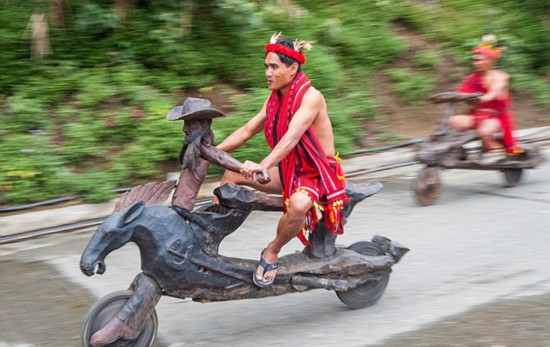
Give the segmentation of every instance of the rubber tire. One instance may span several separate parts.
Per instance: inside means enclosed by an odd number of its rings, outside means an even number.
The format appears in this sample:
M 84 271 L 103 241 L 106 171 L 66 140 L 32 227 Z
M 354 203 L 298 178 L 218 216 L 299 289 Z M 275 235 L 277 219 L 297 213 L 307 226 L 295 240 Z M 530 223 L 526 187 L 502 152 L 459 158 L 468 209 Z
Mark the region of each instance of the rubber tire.
M 111 293 L 101 298 L 89 309 L 82 322 L 80 332 L 82 347 L 87 347 L 91 346 L 89 342 L 92 335 L 111 320 L 133 294 L 133 291 L 125 290 Z M 106 347 L 150 347 L 155 339 L 158 327 L 158 321 L 156 312 L 154 309 L 149 318 L 145 323 L 143 331 L 137 339 L 131 341 L 119 339 L 105 346 Z
M 519 168 L 512 168 L 510 169 L 503 169 L 502 171 L 507 184 L 509 187 L 513 187 L 517 186 L 521 179 L 522 175 L 523 169 Z
M 337 291 L 336 294 L 343 303 L 351 309 L 359 309 L 371 306 L 378 302 L 384 293 L 389 281 L 390 271 L 388 271 L 379 280 L 367 281 L 367 282 L 347 291 Z M 386 253 L 377 245 L 371 242 L 361 241 L 351 245 L 347 249 L 354 251 L 362 255 L 373 256 L 380 256 Z
M 441 181 L 439 173 L 439 167 L 433 166 L 425 166 L 419 173 L 416 178 L 413 182 L 413 189 L 415 194 L 416 200 L 419 205 L 424 206 L 432 205 L 438 199 L 441 194 L 443 190 Z M 426 182 L 431 181 L 429 184 Z

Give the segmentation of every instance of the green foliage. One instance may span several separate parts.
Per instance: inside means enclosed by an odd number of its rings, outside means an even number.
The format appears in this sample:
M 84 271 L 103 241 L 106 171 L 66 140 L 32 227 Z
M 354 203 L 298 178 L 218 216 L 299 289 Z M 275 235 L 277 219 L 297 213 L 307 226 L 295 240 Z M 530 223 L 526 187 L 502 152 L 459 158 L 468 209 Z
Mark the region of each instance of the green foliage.
M 19 4 L 13 6 L 5 4 L 0 9 L 0 41 L 0 91 L 4 92 L 12 89 L 13 87 L 22 82 L 35 72 L 35 68 L 30 60 L 29 40 L 30 36 L 27 26 L 29 19 L 29 11 L 27 7 Z
M 541 79 L 531 75 L 527 74 L 515 74 L 512 79 L 510 83 L 512 88 L 519 91 L 526 92 L 530 93 L 535 96 L 538 103 L 544 109 L 542 112 L 550 107 L 550 84 Z
M 412 58 L 413 62 L 422 68 L 427 70 L 435 68 L 441 61 L 441 57 L 437 51 L 423 50 L 416 53 L 414 57 Z
M 102 152 L 100 147 L 97 145 L 98 143 L 102 127 L 98 121 L 91 123 L 70 123 L 65 125 L 63 131 L 65 139 L 63 145 L 59 150 L 60 154 L 69 161 L 72 165 L 83 164 L 87 162 L 92 158 L 100 156 Z
M 49 36 L 52 53 L 45 61 L 32 61 L 31 56 L 32 34 L 28 25 L 32 13 L 49 13 L 49 2 L 14 0 L 0 10 L 0 204 L 22 203 L 63 195 L 81 195 L 94 202 L 110 198 L 109 189 L 143 182 L 160 173 L 160 162 L 176 159 L 183 137 L 181 123 L 165 121 L 166 113 L 187 94 L 186 89 L 203 87 L 221 81 L 246 91 L 231 96 L 231 106 L 235 111 L 214 122 L 213 128 L 218 143 L 258 112 L 270 92 L 265 88 L 264 45 L 272 33 L 281 31 L 291 37 L 315 42 L 303 70 L 327 99 L 338 151 L 343 154 L 352 149 L 360 135 L 361 123 L 378 117 L 376 101 L 368 94 L 372 74 L 401 55 L 407 47 L 397 29 L 404 25 L 416 30 L 443 49 L 438 51 L 424 50 L 413 56 L 414 70 L 398 69 L 386 71 L 400 96 L 410 102 L 423 98 L 435 86 L 430 71 L 449 53 L 465 66 L 470 64 L 470 48 L 477 43 L 482 34 L 494 33 L 510 47 L 500 62 L 501 67 L 512 75 L 512 88 L 533 94 L 542 106 L 550 106 L 550 86 L 543 76 L 550 71 L 550 43 L 547 24 L 550 2 L 537 0 L 444 0 L 427 3 L 409 0 L 335 1 L 294 0 L 287 3 L 274 0 L 137 1 L 128 9 L 124 21 L 116 17 L 112 1 L 65 1 L 68 11 L 64 25 L 56 25 L 49 19 Z M 261 160 L 270 150 L 259 133 L 244 147 L 233 153 L 240 160 Z
M 38 101 L 37 101 L 16 95 L 8 97 L 6 101 L 7 111 L 1 115 L 3 126 L 1 132 L 4 133 L 22 133 L 30 130 L 39 129 L 43 129 L 48 125 L 47 114 L 47 108 Z
M 394 89 L 407 101 L 412 101 L 424 98 L 432 91 L 435 85 L 435 80 L 429 73 L 416 72 L 409 69 L 391 69 L 386 71 L 393 84 Z
M 25 83 L 15 85 L 12 89 L 14 94 L 23 98 L 32 100 L 46 105 L 54 105 L 63 102 L 65 97 L 76 88 L 76 78 L 77 68 L 72 62 L 52 62 L 44 62 L 41 66 L 35 68 L 35 72 L 26 78 Z
M 67 163 L 60 157 L 49 151 L 49 137 L 41 135 L 11 135 L 2 137 L 0 144 L 0 189 L 1 199 L 11 202 L 18 203 L 49 198 L 52 194 L 56 194 L 64 187 L 63 171 L 58 170 Z
M 340 44 L 348 62 L 365 66 L 366 69 L 373 70 L 394 59 L 399 53 L 403 52 L 406 47 L 402 39 L 392 33 L 389 27 L 381 27 L 375 24 L 368 25 L 362 22 L 358 23 L 352 23 L 344 28 Z M 355 20 L 360 20 L 357 16 Z
M 107 34 L 117 28 L 117 22 L 115 14 L 110 8 L 103 8 L 98 4 L 91 2 L 85 2 L 76 14 L 75 19 L 75 29 L 91 35 L 102 35 Z
M 134 177 L 145 177 L 153 175 L 157 173 L 156 161 L 158 160 L 160 154 L 159 151 L 154 148 L 147 147 L 143 144 L 135 143 L 126 147 L 124 151 L 121 153 L 121 157 Z
M 71 175 L 69 180 L 67 182 L 67 188 L 74 192 L 79 196 L 83 197 L 85 201 L 93 203 L 105 201 L 115 197 L 115 193 L 112 192 L 113 189 L 119 188 L 116 181 L 109 172 L 100 171 L 96 169 L 76 175 Z
M 354 119 L 352 117 L 357 109 L 352 106 L 347 104 L 345 99 L 336 99 L 333 101 L 328 103 L 329 115 L 333 128 L 335 146 L 335 150 L 343 155 L 351 150 L 355 143 L 355 138 L 348 135 L 350 134 L 358 134 L 358 122 Z
M 104 101 L 109 100 L 116 96 L 118 91 L 115 85 L 112 84 L 108 74 L 100 69 L 95 69 L 95 71 L 82 70 L 82 72 L 78 74 L 77 78 L 78 82 L 78 89 L 74 96 L 76 100 L 84 106 L 89 107 L 102 104 Z
M 329 48 L 320 45 L 314 48 L 308 55 L 309 62 L 303 67 L 305 73 L 311 81 L 313 86 L 328 96 L 337 96 L 339 91 L 343 83 L 344 70 L 341 64 L 339 64 L 337 56 L 331 52 Z
M 361 124 L 366 121 L 371 120 L 375 117 L 377 103 L 363 90 L 359 89 L 349 93 L 345 97 L 338 99 L 334 99 L 328 100 L 329 114 L 333 128 L 335 140 L 335 150 L 343 156 L 354 148 L 356 144 L 356 138 L 361 138 L 363 135 L 361 129 Z M 357 137 L 348 136 L 350 134 L 357 134 Z
M 223 118 L 218 118 L 212 127 L 214 134 L 216 144 L 220 143 L 235 130 L 245 125 L 248 120 L 257 114 L 262 107 L 270 92 L 267 88 L 258 88 L 249 90 L 247 94 L 241 94 L 233 96 L 231 100 L 235 106 L 236 111 Z M 250 140 L 242 147 L 230 154 L 242 162 L 246 160 L 250 160 L 258 162 L 270 153 L 270 148 L 266 142 L 262 131 Z M 222 170 L 214 166 L 211 166 L 211 172 L 219 172 Z
M 533 1 L 528 4 L 512 0 L 495 1 L 491 0 L 482 1 L 466 0 L 457 1 L 453 0 L 442 0 L 438 5 L 428 6 L 409 4 L 406 8 L 411 11 L 408 15 L 402 14 L 402 19 L 414 26 L 427 36 L 444 43 L 446 47 L 458 57 L 466 58 L 469 54 L 469 49 L 478 43 L 483 34 L 491 33 L 506 41 L 509 48 L 518 47 L 514 52 L 506 52 L 505 55 L 519 55 L 525 63 L 525 68 L 537 71 L 547 71 L 550 65 L 550 40 L 547 39 L 550 33 L 548 26 L 544 24 L 548 19 L 547 11 L 543 11 L 547 5 L 543 2 Z

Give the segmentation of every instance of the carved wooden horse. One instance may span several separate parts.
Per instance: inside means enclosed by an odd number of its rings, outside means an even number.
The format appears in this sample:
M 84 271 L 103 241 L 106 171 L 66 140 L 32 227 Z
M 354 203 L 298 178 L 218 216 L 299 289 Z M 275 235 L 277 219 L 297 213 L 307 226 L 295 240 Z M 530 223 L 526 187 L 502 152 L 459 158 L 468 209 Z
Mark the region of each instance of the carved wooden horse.
M 321 222 L 310 238 L 311 247 L 306 247 L 303 252 L 284 256 L 279 259 L 279 270 L 274 284 L 267 288 L 259 288 L 252 283 L 252 275 L 258 265 L 258 261 L 221 256 L 218 252 L 220 242 L 239 227 L 253 210 L 270 211 L 283 211 L 282 199 L 257 192 L 232 184 L 227 184 L 214 190 L 220 204 L 212 204 L 192 212 L 197 192 L 205 173 L 205 158 L 229 169 L 238 170 L 240 163 L 212 145 L 213 138 L 209 129 L 211 117 L 218 114 L 202 104 L 198 110 L 177 110 L 184 113 L 186 138 L 181 156 L 184 167 L 178 185 L 173 181 L 136 187 L 117 202 L 116 210 L 96 231 L 82 255 L 80 268 L 88 276 L 106 271 L 105 256 L 129 242 L 135 242 L 140 249 L 142 273 L 136 276 L 128 291 L 119 296 L 111 295 L 101 299 L 89 310 L 82 325 L 82 344 L 97 346 L 121 342 L 126 345 L 149 346 L 156 333 L 156 318 L 155 307 L 162 294 L 179 298 L 189 297 L 196 301 L 205 302 L 265 297 L 320 288 L 335 290 L 341 301 L 353 309 L 373 305 L 382 295 L 388 282 L 392 265 L 398 262 L 408 249 L 382 236 L 375 236 L 371 242 L 359 242 L 346 248 L 335 247 L 335 238 Z M 344 206 L 343 215 L 347 218 L 357 203 L 381 190 L 383 186 L 377 182 L 356 187 L 348 181 L 347 193 L 351 200 Z M 170 191 L 175 188 L 171 206 L 156 206 L 166 199 Z M 261 176 L 266 182 L 268 176 Z
M 280 268 L 274 284 L 267 288 L 259 288 L 252 283 L 252 275 L 259 263 L 253 260 L 225 257 L 218 254 L 218 247 L 223 238 L 236 230 L 254 209 L 262 209 L 266 206 L 254 202 L 267 198 L 261 194 L 236 185 L 228 184 L 217 189 L 216 193 L 222 204 L 227 201 L 238 208 L 212 204 L 201 211 L 191 212 L 178 206 L 146 206 L 142 201 L 110 216 L 96 231 L 82 255 L 80 267 L 87 276 L 106 271 L 105 257 L 129 242 L 137 243 L 141 254 L 141 273 L 136 277 L 129 289 L 135 292 L 102 330 L 103 335 L 111 336 L 110 340 L 95 339 L 93 344 L 100 345 L 112 342 L 113 337 L 134 341 L 139 337 L 146 322 L 150 318 L 161 295 L 166 295 L 179 298 L 189 297 L 196 301 L 205 302 L 266 297 L 319 288 L 335 290 L 342 301 L 354 309 L 374 304 L 381 296 L 387 284 L 392 266 L 407 252 L 406 248 L 379 235 L 370 242 L 361 242 L 348 248 L 335 248 L 332 256 L 321 258 L 312 258 L 308 247 L 303 252 L 286 255 L 280 258 Z M 360 187 L 366 194 L 356 188 L 348 191 L 352 200 L 345 210 L 346 217 L 351 212 L 354 204 L 375 193 L 379 187 L 371 185 Z M 360 293 L 367 294 L 364 298 L 357 297 Z M 110 331 L 117 331 L 112 337 Z

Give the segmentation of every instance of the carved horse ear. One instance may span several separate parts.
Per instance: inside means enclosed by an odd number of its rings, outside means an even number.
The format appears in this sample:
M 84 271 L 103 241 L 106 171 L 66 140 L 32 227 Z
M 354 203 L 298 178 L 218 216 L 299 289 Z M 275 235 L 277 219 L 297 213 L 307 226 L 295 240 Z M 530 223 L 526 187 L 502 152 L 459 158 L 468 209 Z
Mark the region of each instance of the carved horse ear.
M 128 208 L 128 209 L 120 219 L 117 225 L 120 229 L 121 228 L 127 225 L 136 219 L 142 212 L 145 206 L 145 204 L 143 201 L 139 201 L 133 205 Z

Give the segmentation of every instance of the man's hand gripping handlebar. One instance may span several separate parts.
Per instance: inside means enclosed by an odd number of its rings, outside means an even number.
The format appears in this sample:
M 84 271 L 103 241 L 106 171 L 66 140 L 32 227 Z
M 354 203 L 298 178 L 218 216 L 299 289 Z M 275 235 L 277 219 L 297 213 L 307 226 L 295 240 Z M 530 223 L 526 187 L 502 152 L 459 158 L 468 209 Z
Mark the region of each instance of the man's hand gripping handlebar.
M 268 169 L 264 167 L 251 161 L 246 160 L 242 165 L 240 169 L 240 173 L 246 178 L 252 178 L 256 182 L 263 184 L 268 184 L 271 180 Z

